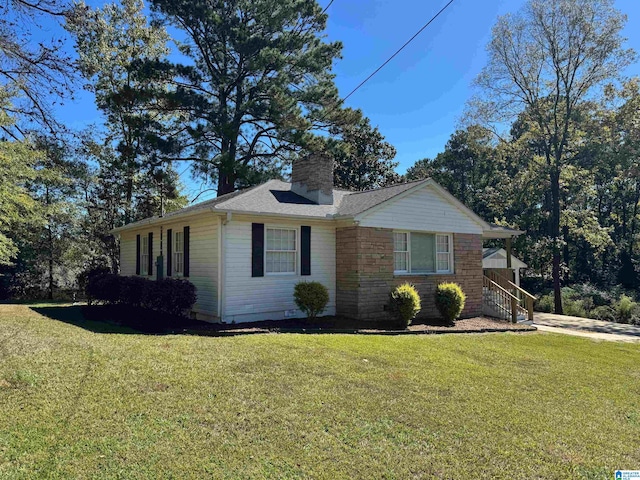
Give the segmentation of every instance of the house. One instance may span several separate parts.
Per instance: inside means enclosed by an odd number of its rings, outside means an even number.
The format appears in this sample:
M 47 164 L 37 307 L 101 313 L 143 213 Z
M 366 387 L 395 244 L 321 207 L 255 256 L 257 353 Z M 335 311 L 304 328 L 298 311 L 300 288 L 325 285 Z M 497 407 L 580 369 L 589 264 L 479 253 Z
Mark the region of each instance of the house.
M 350 192 L 333 189 L 333 160 L 322 155 L 311 155 L 292 164 L 292 183 L 275 180 L 200 203 L 163 216 L 145 219 L 113 230 L 121 239 L 121 275 L 186 277 L 197 287 L 198 298 L 192 314 L 197 318 L 209 321 L 242 322 L 303 316 L 293 301 L 294 284 L 301 281 L 317 281 L 329 288 L 330 300 L 324 315 L 338 315 L 361 320 L 385 319 L 389 291 L 396 285 L 408 281 L 418 287 L 423 303 L 422 316 L 437 317 L 433 296 L 436 285 L 446 280 L 460 283 L 467 296 L 463 317 L 481 316 L 483 309 L 482 239 L 507 238 L 523 233 L 487 223 L 435 182 L 429 179 L 361 192 Z
M 527 264 L 523 262 L 513 255 L 511 257 L 511 265 L 508 265 L 507 252 L 504 248 L 497 247 L 483 248 L 483 269 L 486 275 L 489 271 L 493 271 L 509 279 L 518 286 L 520 286 L 520 270 L 528 267 Z

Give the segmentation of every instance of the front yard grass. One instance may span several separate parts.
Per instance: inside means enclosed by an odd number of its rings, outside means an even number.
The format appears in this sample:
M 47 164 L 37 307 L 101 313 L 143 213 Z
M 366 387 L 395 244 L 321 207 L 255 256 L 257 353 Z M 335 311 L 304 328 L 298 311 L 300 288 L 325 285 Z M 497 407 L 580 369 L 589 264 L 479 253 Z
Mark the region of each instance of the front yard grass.
M 206 337 L 179 335 L 146 335 L 115 327 L 103 330 L 82 320 L 78 307 L 40 306 L 36 310 L 23 305 L 0 305 L 0 478 L 523 478 L 613 478 L 613 469 L 640 469 L 640 346 L 541 333 L 419 336 L 369 336 L 326 334 L 295 334 Z

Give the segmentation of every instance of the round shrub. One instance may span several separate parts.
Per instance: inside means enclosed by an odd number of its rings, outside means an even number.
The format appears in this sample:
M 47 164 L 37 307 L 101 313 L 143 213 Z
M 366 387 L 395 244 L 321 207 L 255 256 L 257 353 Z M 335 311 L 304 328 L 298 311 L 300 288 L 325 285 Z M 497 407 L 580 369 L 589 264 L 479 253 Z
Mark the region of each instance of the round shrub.
M 466 296 L 459 285 L 455 283 L 442 283 L 437 286 L 435 294 L 435 304 L 442 317 L 451 325 L 458 318 L 465 306 Z
M 323 312 L 329 300 L 329 294 L 327 288 L 320 283 L 315 281 L 313 282 L 300 282 L 295 285 L 294 292 L 294 299 L 297 306 L 306 314 L 309 319 L 315 319 L 317 315 Z
M 404 283 L 396 287 L 390 292 L 389 301 L 389 310 L 401 328 L 406 328 L 421 310 L 421 300 L 418 292 L 412 284 L 408 283 Z

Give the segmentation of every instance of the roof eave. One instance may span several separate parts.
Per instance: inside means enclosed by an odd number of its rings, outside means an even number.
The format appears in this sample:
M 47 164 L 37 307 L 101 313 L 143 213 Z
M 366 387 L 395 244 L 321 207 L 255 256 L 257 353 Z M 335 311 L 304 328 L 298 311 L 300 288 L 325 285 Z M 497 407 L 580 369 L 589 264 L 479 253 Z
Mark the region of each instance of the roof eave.
M 483 231 L 482 238 L 485 239 L 505 239 L 515 237 L 526 233 L 525 231 L 517 230 L 495 230 L 491 229 Z

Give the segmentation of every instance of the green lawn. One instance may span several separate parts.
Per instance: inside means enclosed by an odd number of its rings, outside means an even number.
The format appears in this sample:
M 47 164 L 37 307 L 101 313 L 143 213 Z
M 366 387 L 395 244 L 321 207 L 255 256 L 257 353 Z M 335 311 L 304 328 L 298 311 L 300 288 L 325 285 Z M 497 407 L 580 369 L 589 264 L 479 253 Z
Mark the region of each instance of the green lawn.
M 381 336 L 268 334 L 230 337 L 152 336 L 84 322 L 77 307 L 0 305 L 0 478 L 447 478 L 613 478 L 614 468 L 640 469 L 640 345 L 596 342 L 579 338 L 539 333 L 466 335 Z

